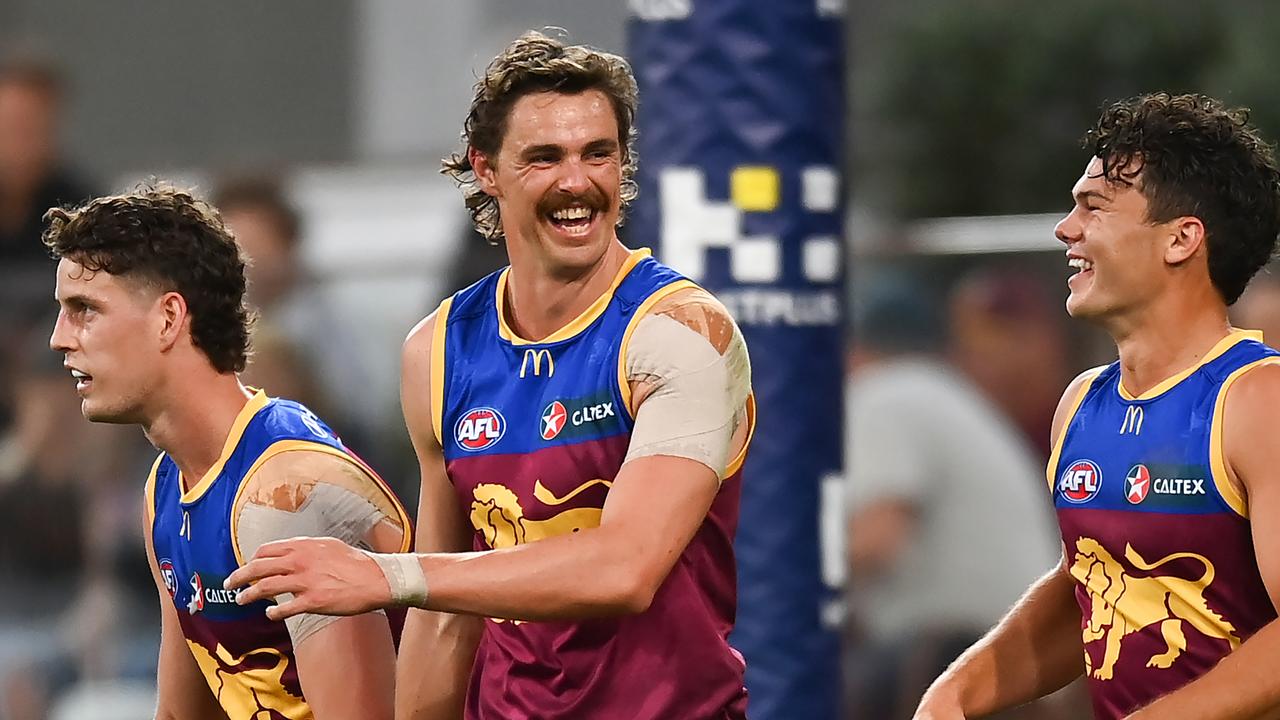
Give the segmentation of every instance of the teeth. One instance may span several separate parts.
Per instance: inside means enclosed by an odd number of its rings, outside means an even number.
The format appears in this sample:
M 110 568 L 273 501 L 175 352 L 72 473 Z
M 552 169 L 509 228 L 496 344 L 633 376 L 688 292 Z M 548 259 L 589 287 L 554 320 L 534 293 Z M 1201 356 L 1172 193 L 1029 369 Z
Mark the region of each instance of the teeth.
M 74 378 L 79 379 L 84 379 L 90 377 L 89 375 L 78 370 L 72 369 L 70 372 Z
M 590 217 L 592 212 L 589 208 L 583 207 L 573 207 L 571 208 L 562 209 L 552 213 L 552 217 L 557 220 L 564 221 L 586 219 Z
M 1069 266 L 1077 269 L 1083 271 L 1091 270 L 1093 267 L 1093 263 L 1081 258 L 1070 258 L 1068 262 Z

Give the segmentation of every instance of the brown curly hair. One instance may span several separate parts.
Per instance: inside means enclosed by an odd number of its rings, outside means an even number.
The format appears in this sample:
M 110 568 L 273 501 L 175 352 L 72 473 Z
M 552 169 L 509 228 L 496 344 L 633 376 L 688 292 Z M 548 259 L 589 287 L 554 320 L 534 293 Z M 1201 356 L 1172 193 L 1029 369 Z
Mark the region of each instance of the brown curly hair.
M 634 119 L 638 103 L 638 89 L 629 64 L 623 57 L 580 45 L 568 45 L 534 30 L 520 36 L 489 64 L 484 75 L 474 86 L 474 95 L 462 134 L 464 149 L 442 160 L 441 172 L 454 180 L 463 191 L 467 208 L 478 231 L 495 245 L 503 236 L 497 200 L 479 188 L 466 150 L 472 148 L 488 157 L 495 157 L 502 144 L 510 109 L 519 98 L 532 93 L 547 91 L 575 94 L 594 89 L 603 92 L 611 102 L 617 122 L 622 149 L 621 211 L 636 197 L 637 187 L 634 178 L 636 163 Z
M 1251 278 L 1273 256 L 1280 233 L 1280 176 L 1272 149 L 1249 123 L 1247 108 L 1228 108 L 1218 100 L 1199 94 L 1172 95 L 1164 92 L 1135 97 L 1108 107 L 1084 139 L 1084 146 L 1103 162 L 1102 174 L 1110 181 L 1137 186 L 1148 202 L 1148 220 L 1159 224 L 1180 216 L 1196 216 L 1205 224 L 1209 274 L 1213 285 L 1229 306 L 1240 297 Z
M 152 182 L 129 193 L 96 198 L 76 208 L 52 208 L 43 216 L 48 225 L 42 239 L 55 257 L 69 259 L 90 270 L 139 279 L 165 291 L 176 291 L 184 297 L 190 311 L 192 341 L 209 359 L 215 369 L 223 373 L 245 370 L 254 315 L 245 302 L 245 261 L 236 242 L 215 209 L 188 192 Z

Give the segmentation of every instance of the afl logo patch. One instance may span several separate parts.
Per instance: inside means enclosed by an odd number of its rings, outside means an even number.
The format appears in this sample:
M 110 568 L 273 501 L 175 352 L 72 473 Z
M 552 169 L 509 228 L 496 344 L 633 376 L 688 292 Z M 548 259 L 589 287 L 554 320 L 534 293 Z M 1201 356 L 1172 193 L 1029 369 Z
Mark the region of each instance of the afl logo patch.
M 176 595 L 177 589 L 177 585 L 176 572 L 173 563 L 168 559 L 162 559 L 159 563 L 159 569 L 168 592 L 172 598 Z
M 492 408 L 480 407 L 468 411 L 460 418 L 455 426 L 455 439 L 459 447 L 468 451 L 478 451 L 491 447 L 500 440 L 506 430 L 506 423 L 501 413 Z
M 565 425 L 568 418 L 568 413 L 564 405 L 559 401 L 554 401 L 546 407 L 541 417 L 541 439 L 546 440 L 551 440 L 558 436 Z
M 1148 468 L 1142 464 L 1137 464 L 1132 467 L 1126 477 L 1125 486 L 1125 496 L 1129 503 L 1137 505 L 1145 500 L 1151 489 L 1151 476 Z
M 1101 471 L 1097 464 L 1090 460 L 1083 459 L 1072 462 L 1063 473 L 1059 482 L 1059 489 L 1064 498 L 1069 502 L 1079 504 L 1087 502 L 1096 496 L 1101 486 Z

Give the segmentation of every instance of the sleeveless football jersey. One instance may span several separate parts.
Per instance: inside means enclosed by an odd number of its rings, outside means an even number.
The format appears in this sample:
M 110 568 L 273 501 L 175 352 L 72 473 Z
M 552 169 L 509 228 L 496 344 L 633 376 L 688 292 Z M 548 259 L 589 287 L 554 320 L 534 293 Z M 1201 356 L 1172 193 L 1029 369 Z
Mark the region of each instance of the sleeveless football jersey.
M 625 348 L 638 319 L 663 297 L 695 285 L 641 251 L 633 251 L 606 293 L 573 322 L 539 343 L 518 338 L 502 317 L 507 271 L 497 272 L 444 302 L 436 318 L 432 365 L 433 409 L 448 471 L 463 512 L 473 524 L 476 550 L 504 548 L 598 526 L 606 497 L 626 455 L 633 423 L 625 365 Z M 730 465 L 710 512 L 644 613 L 579 621 L 531 622 L 486 620 L 471 679 L 465 716 L 472 720 L 511 720 L 539 718 L 717 719 L 745 717 L 744 662 L 726 640 L 735 618 L 736 576 L 732 542 L 737 523 L 743 451 Z
M 410 546 L 409 521 L 400 503 L 372 470 L 344 447 L 336 435 L 308 409 L 296 402 L 270 398 L 259 390 L 237 416 L 218 462 L 185 493 L 180 471 L 167 454 L 161 454 L 154 465 L 146 487 L 156 561 L 178 615 L 184 637 L 204 677 L 230 720 L 300 720 L 314 717 L 301 691 L 290 637 L 285 624 L 266 618 L 267 600 L 240 607 L 235 601 L 236 591 L 223 589 L 223 580 L 243 563 L 236 546 L 233 508 L 246 479 L 268 459 L 280 453 L 299 450 L 328 452 L 357 464 L 388 494 L 406 530 L 402 553 Z
M 1086 672 L 1097 718 L 1119 718 L 1200 676 L 1277 615 L 1259 575 L 1244 498 L 1228 478 L 1222 451 L 1222 411 L 1227 389 L 1240 375 L 1261 363 L 1274 362 L 1280 353 L 1262 344 L 1259 332 L 1233 331 L 1192 368 L 1133 398 L 1122 386 L 1119 362 L 1099 370 L 1075 399 L 1063 434 L 1051 456 L 1048 477 L 1081 610 Z

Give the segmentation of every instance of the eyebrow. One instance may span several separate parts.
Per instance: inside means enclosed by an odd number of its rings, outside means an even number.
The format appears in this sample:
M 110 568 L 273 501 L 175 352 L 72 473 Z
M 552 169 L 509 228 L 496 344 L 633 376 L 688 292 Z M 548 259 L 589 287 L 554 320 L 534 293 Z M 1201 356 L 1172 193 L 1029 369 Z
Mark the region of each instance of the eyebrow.
M 547 154 L 561 155 L 564 152 L 562 146 L 554 144 L 542 144 L 525 147 L 519 155 L 524 158 L 546 153 Z
M 1078 204 L 1084 204 L 1090 199 L 1095 198 L 1107 202 L 1112 202 L 1112 198 L 1096 190 L 1087 190 L 1073 193 L 1073 197 Z
M 608 138 L 601 138 L 588 143 L 584 149 L 584 152 L 601 151 L 601 150 L 611 152 L 618 150 L 619 146 L 618 141 Z
M 526 147 L 521 151 L 520 156 L 526 158 L 541 154 L 563 155 L 565 148 L 557 144 L 540 144 Z M 610 138 L 601 138 L 588 142 L 583 149 L 583 154 L 595 151 L 617 152 L 620 144 L 615 140 Z
M 62 305 L 75 306 L 91 306 L 100 304 L 97 300 L 89 296 L 82 294 L 74 294 L 64 297 L 59 297 L 55 294 L 54 300 Z

